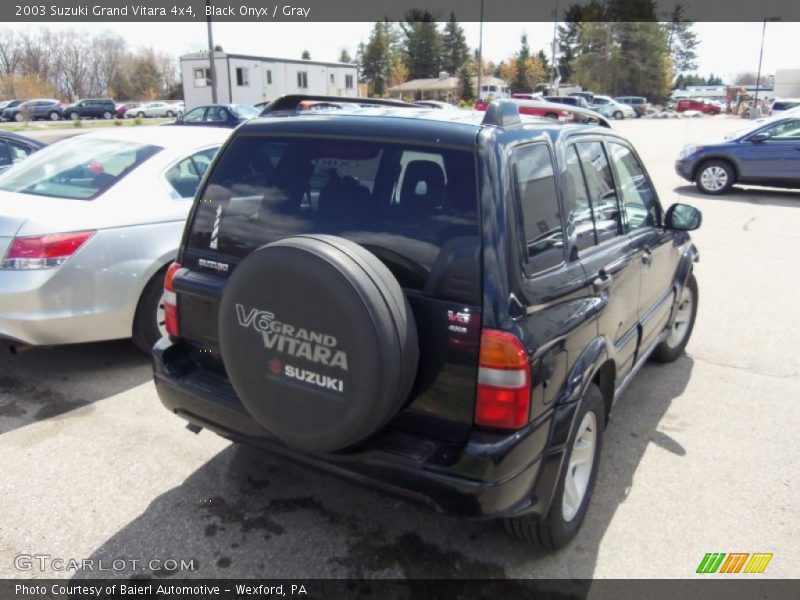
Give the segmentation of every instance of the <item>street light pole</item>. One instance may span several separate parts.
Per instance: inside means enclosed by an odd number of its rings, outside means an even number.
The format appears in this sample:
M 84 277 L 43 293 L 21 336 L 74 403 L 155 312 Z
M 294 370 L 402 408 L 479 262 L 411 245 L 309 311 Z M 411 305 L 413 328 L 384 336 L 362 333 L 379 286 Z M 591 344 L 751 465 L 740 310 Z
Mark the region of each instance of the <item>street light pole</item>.
M 557 34 L 558 12 L 558 0 L 556 0 L 555 7 L 553 29 L 553 34 L 551 50 L 551 66 L 550 89 L 550 94 L 554 95 L 558 95 L 555 89 L 555 82 L 557 69 L 556 62 L 556 44 Z
M 210 82 L 212 94 L 212 103 L 217 104 L 216 76 L 215 61 L 215 55 L 210 11 L 208 8 L 211 0 L 206 0 L 206 4 L 208 44 L 210 63 Z
M 758 68 L 756 82 L 756 86 L 753 105 L 750 115 L 752 119 L 758 118 L 759 114 L 757 114 L 757 106 L 760 84 L 765 35 L 766 24 L 769 20 L 771 22 L 780 21 L 780 17 L 768 17 L 763 19 L 762 30 L 762 35 L 760 51 Z
M 482 76 L 482 40 L 484 5 L 484 0 L 481 0 L 480 11 L 479 43 L 478 54 L 478 63 L 477 86 L 477 97 L 480 102 L 481 98 Z

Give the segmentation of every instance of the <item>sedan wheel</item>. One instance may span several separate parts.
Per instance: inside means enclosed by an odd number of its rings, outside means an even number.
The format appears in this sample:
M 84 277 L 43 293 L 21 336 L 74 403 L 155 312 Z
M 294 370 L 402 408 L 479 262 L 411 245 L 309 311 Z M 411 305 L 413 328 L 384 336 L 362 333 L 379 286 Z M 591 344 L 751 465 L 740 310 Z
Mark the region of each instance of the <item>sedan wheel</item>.
M 167 111 L 166 113 L 166 117 L 168 118 L 172 118 L 174 117 L 174 113 L 171 111 Z
M 142 118 L 144 118 L 146 116 L 145 113 L 140 111 L 140 112 L 137 113 L 137 117 Z
M 109 111 L 107 111 L 103 113 L 103 117 L 104 119 L 109 120 L 112 118 L 112 113 Z
M 711 161 L 702 166 L 698 172 L 696 178 L 696 182 L 699 189 L 703 192 L 709 194 L 720 194 L 725 192 L 733 185 L 734 179 L 732 169 L 725 163 L 721 161 Z
M 613 114 L 613 118 L 617 120 L 619 120 L 623 119 L 623 113 L 620 111 L 615 111 Z
M 60 119 L 60 115 L 56 112 L 55 111 L 50 113 L 49 112 L 49 116 L 50 120 L 55 121 L 59 120 Z
M 76 112 L 71 112 L 69 115 L 69 119 L 72 120 L 78 120 L 79 118 L 79 114 Z

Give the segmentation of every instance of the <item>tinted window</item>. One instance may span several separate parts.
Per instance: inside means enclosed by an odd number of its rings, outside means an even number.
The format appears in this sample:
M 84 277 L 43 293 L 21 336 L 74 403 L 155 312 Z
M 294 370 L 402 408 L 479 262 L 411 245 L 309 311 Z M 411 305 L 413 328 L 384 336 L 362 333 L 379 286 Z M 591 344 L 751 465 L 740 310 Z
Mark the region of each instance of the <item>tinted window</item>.
M 9 147 L 7 142 L 0 140 L 0 167 L 10 166 L 12 163 Z
M 659 222 L 659 210 L 656 195 L 641 164 L 629 148 L 620 144 L 611 142 L 609 147 L 618 178 L 622 204 L 625 212 L 629 230 L 633 230 L 647 226 L 656 226 Z
M 568 237 L 574 240 L 575 247 L 580 250 L 593 246 L 596 242 L 590 199 L 586 185 L 577 150 L 575 146 L 570 146 L 566 152 L 566 168 L 564 180 L 563 193 L 565 208 L 567 212 L 566 223 Z
M 8 191 L 61 198 L 90 200 L 99 195 L 152 155 L 159 151 L 160 147 L 125 141 L 94 138 L 72 138 L 58 143 L 34 154 L 2 179 L 0 189 Z
M 553 168 L 549 149 L 543 143 L 516 149 L 513 156 L 518 195 L 520 204 L 526 245 L 532 273 L 539 272 L 563 262 L 563 231 Z
M 611 169 L 601 142 L 582 142 L 576 144 L 592 206 L 592 210 L 598 244 L 622 234 L 621 218 Z
M 424 294 L 476 303 L 479 298 L 479 244 L 474 159 L 472 152 L 389 143 L 317 138 L 274 138 L 237 136 L 221 156 L 195 209 L 188 239 L 188 251 L 206 255 L 217 251 L 235 259 L 242 257 L 262 245 L 287 236 L 312 233 L 334 234 L 359 243 L 378 256 L 392 271 L 404 287 L 421 290 Z
M 204 116 L 205 112 L 205 107 L 201 107 L 192 110 L 186 113 L 182 121 L 189 122 L 198 122 L 203 121 Z
M 166 172 L 165 177 L 180 198 L 193 198 L 196 192 L 202 177 L 207 169 L 218 148 L 212 148 L 197 153 L 184 159 L 171 168 Z
M 762 133 L 768 133 L 771 137 L 769 141 L 780 141 L 784 140 L 791 141 L 797 141 L 800 137 L 800 119 L 792 119 L 794 120 L 785 121 L 764 129 L 759 132 Z
M 9 149 L 12 163 L 15 163 L 29 156 L 33 152 L 30 148 L 14 142 L 8 142 Z

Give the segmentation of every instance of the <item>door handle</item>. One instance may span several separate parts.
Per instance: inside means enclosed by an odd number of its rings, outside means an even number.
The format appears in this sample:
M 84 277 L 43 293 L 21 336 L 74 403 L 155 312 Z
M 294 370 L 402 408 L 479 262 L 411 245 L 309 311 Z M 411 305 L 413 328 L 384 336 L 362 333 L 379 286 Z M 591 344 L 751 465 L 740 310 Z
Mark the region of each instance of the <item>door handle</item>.
M 598 276 L 593 280 L 592 285 L 593 291 L 597 293 L 610 287 L 613 281 L 613 277 L 607 273 L 602 269 L 598 274 Z
M 650 248 L 646 246 L 643 250 L 642 258 L 641 259 L 643 264 L 646 265 L 650 265 L 652 261 L 652 252 Z

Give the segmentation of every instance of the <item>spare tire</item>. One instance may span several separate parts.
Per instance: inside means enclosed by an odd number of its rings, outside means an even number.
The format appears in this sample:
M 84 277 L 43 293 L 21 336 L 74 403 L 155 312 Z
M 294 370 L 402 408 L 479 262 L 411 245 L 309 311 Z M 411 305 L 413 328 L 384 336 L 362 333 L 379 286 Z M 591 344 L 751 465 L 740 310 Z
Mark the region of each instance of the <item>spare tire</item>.
M 253 251 L 237 266 L 226 285 L 219 311 L 219 339 L 223 361 L 232 385 L 248 412 L 263 428 L 293 448 L 313 452 L 331 452 L 354 445 L 381 429 L 405 404 L 414 381 L 419 355 L 416 325 L 407 300 L 394 276 L 378 258 L 357 244 L 335 236 L 307 235 L 284 238 Z

